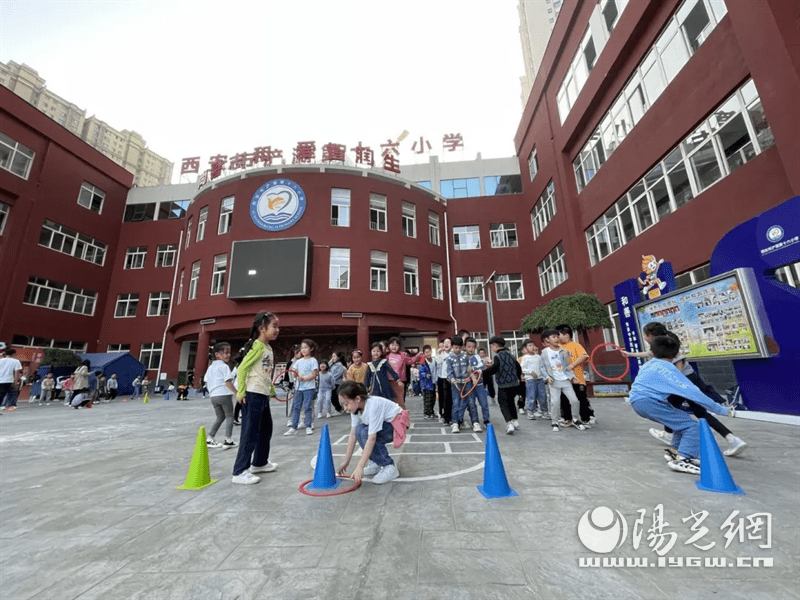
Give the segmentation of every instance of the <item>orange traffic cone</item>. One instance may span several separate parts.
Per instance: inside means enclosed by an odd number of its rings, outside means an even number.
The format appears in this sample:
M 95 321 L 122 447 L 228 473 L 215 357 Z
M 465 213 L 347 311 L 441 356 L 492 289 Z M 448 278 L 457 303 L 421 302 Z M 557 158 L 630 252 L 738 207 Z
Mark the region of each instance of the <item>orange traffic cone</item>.
M 200 427 L 197 435 L 195 447 L 189 470 L 184 484 L 175 488 L 181 490 L 191 490 L 202 489 L 219 481 L 210 477 L 210 472 L 208 450 L 206 443 L 206 435 L 204 427 Z

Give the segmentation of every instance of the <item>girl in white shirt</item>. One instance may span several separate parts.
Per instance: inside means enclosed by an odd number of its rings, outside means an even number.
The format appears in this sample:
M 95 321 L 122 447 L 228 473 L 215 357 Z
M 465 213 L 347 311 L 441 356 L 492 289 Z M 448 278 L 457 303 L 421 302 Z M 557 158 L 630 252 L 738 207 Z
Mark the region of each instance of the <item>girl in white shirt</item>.
M 233 426 L 233 401 L 232 394 L 237 393 L 232 382 L 233 376 L 228 365 L 231 355 L 231 348 L 228 342 L 218 342 L 213 348 L 215 360 L 206 372 L 205 379 L 209 391 L 211 403 L 216 415 L 216 420 L 209 429 L 207 435 L 207 447 L 228 449 L 237 446 L 232 438 Z M 226 424 L 226 434 L 224 443 L 220 444 L 214 438 L 224 420 Z

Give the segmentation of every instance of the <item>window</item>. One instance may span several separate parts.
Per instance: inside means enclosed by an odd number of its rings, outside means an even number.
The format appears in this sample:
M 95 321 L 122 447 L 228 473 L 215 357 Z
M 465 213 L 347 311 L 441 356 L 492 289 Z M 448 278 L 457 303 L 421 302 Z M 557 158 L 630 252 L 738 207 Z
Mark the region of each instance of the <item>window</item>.
M 538 266 L 541 295 L 544 296 L 566 280 L 568 277 L 566 268 L 565 257 L 562 243 L 559 243 L 554 250 L 550 252 Z
M 350 250 L 347 248 L 331 248 L 329 272 L 329 289 L 349 289 Z
M 773 140 L 767 119 L 760 111 L 753 117 L 749 107 L 761 106 L 753 81 L 749 80 L 718 107 L 679 144 L 675 147 L 586 231 L 591 263 L 595 264 L 691 200 L 708 187 L 732 173 L 772 144 Z M 763 135 L 758 137 L 759 128 Z
M 127 249 L 124 266 L 124 269 L 139 269 L 144 268 L 146 259 L 147 250 L 147 246 L 141 246 L 137 247 L 130 247 Z
M 184 281 L 185 269 L 181 269 L 180 279 L 177 303 L 180 304 L 182 300 L 183 289 Z
M 530 338 L 529 334 L 518 331 L 501 331 L 500 334 L 506 341 L 506 347 L 512 354 L 512 356 L 519 356 L 525 344 Z
M 0 202 L 0 235 L 2 235 L 7 221 L 10 210 L 10 205 Z
M 101 213 L 103 203 L 106 193 L 91 184 L 84 182 L 81 187 L 78 200 L 78 204 L 94 212 Z
M 159 209 L 158 220 L 170 220 L 179 219 L 185 217 L 190 203 L 189 199 L 184 201 L 167 201 L 159 203 Z
M 516 247 L 518 246 L 516 229 L 515 223 L 504 223 L 500 224 L 490 224 L 490 232 L 491 248 L 505 248 Z
M 22 303 L 57 310 L 92 316 L 97 297 L 97 293 L 91 290 L 82 288 L 37 277 L 30 277 Z
M 480 249 L 479 226 L 473 226 L 453 227 L 454 245 L 454 249 L 459 250 Z
M 370 193 L 370 230 L 387 231 L 386 212 L 386 197 L 378 194 L 374 194 Z
M 522 280 L 522 274 L 513 274 L 497 275 L 495 279 L 495 288 L 498 301 L 510 300 L 523 300 L 524 296 Z
M 167 316 L 169 312 L 170 296 L 170 292 L 154 292 L 149 294 L 149 299 L 147 315 L 148 317 L 157 316 Z
M 108 344 L 107 347 L 107 352 L 130 352 L 130 344 Z
M 618 20 L 620 15 L 628 3 L 628 0 L 601 0 L 600 4 L 600 8 L 604 24 L 608 33 L 610 34 L 614 28 Z
M 415 182 L 418 186 L 426 188 L 430 190 L 432 190 L 432 182 L 429 180 L 425 181 L 421 181 Z
M 371 251 L 371 258 L 370 276 L 371 280 L 370 289 L 374 291 L 388 291 L 388 270 L 387 265 L 388 261 L 388 257 L 387 253 L 378 251 Z
M 621 324 L 617 310 L 616 302 L 610 302 L 606 307 L 609 319 L 611 320 L 614 326 L 611 328 L 604 328 L 603 331 L 604 341 L 611 343 L 623 348 L 625 347 L 623 334 Z M 617 350 L 607 346 L 605 351 L 615 351 Z
M 333 188 L 331 191 L 331 225 L 339 227 L 350 227 L 350 195 L 351 193 L 349 189 L 341 189 Z
M 676 285 L 676 289 L 682 289 L 706 280 L 710 278 L 710 266 L 709 262 L 685 272 L 679 274 L 675 276 Z
M 211 284 L 211 291 L 210 295 L 218 295 L 224 293 L 225 283 L 225 278 L 227 267 L 227 254 L 215 255 L 213 266 Z
M 158 267 L 172 267 L 174 266 L 177 253 L 177 244 L 168 244 L 166 245 L 159 245 L 157 248 L 155 266 Z
M 137 312 L 139 297 L 139 293 L 132 293 L 128 294 L 118 294 L 114 318 L 128 318 L 135 317 Z
M 53 348 L 69 350 L 77 352 L 86 352 L 87 346 L 87 342 L 77 341 L 67 341 L 41 337 L 28 336 L 17 334 L 12 335 L 12 343 L 16 346 L 23 346 L 45 348 Z
M 107 248 L 106 244 L 64 226 L 45 219 L 40 232 L 39 244 L 43 246 L 98 265 L 103 266 Z
M 432 292 L 432 296 L 434 299 L 443 300 L 442 265 L 435 263 L 431 263 L 431 274 Z
M 471 302 L 485 302 L 483 287 L 483 279 L 479 276 L 456 277 L 457 298 L 458 302 L 462 303 Z
M 198 222 L 197 232 L 196 237 L 196 242 L 199 242 L 204 239 L 205 230 L 208 214 L 208 206 L 201 208 L 199 213 Z
M 139 361 L 144 364 L 147 370 L 159 369 L 160 365 L 162 350 L 162 344 L 159 342 L 155 342 L 151 343 L 142 343 Z
M 457 198 L 476 197 L 481 195 L 480 184 L 480 178 L 474 178 L 455 179 L 445 180 L 441 180 L 440 185 L 441 195 L 450 199 Z
M 192 268 L 191 273 L 187 298 L 187 300 L 191 300 L 196 299 L 199 279 L 200 269 L 200 261 L 197 261 L 192 264 Z
M 232 196 L 221 200 L 220 216 L 218 226 L 218 234 L 220 235 L 228 233 L 231 229 L 232 219 L 232 214 L 234 206 L 234 202 L 235 198 Z
M 17 142 L 4 134 L 0 133 L 0 167 L 24 179 L 28 178 L 35 154 L 32 150 Z
M 141 203 L 137 204 L 130 204 L 126 206 L 123 221 L 125 222 L 152 221 L 155 219 L 156 203 Z
M 555 198 L 554 183 L 550 181 L 531 212 L 531 216 L 533 231 L 533 238 L 537 239 L 547 225 L 552 220 L 556 213 L 556 203 Z
M 438 246 L 440 242 L 439 233 L 439 224 L 440 222 L 438 213 L 432 212 L 434 211 L 429 211 L 428 215 L 429 219 L 429 242 L 434 245 Z
M 192 231 L 192 227 L 193 221 L 191 217 L 188 221 L 187 226 L 185 244 L 185 249 L 188 249 L 190 241 Z
M 532 181 L 537 174 L 539 169 L 537 153 L 536 147 L 534 146 L 528 158 L 528 163 L 530 179 Z
M 406 237 L 415 238 L 416 236 L 416 208 L 413 203 L 403 202 L 402 205 L 402 227 L 403 233 Z
M 404 275 L 404 293 L 407 295 L 419 295 L 419 283 L 418 262 L 417 258 L 409 257 L 404 257 L 403 261 Z

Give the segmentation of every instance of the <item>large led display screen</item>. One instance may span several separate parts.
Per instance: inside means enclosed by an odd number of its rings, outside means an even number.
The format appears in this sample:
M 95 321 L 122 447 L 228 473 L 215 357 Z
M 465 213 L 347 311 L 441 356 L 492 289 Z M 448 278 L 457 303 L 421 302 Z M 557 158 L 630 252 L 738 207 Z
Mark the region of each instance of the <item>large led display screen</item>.
M 229 299 L 246 299 L 288 297 L 310 297 L 310 292 L 312 257 L 312 243 L 309 238 L 293 238 L 233 241 L 228 294 Z

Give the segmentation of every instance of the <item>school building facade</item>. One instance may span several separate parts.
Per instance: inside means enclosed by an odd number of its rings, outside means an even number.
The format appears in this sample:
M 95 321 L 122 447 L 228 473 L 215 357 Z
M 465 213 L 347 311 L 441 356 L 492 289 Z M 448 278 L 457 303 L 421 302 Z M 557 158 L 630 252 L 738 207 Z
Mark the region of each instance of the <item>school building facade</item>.
M 579 290 L 598 295 L 614 318 L 613 285 L 639 274 L 642 254 L 670 260 L 682 286 L 708 277 L 708 259 L 717 241 L 732 227 L 800 193 L 800 131 L 795 108 L 800 102 L 800 58 L 791 51 L 798 10 L 795 3 L 773 0 L 756 3 L 701 0 L 635 2 L 586 0 L 563 5 L 516 134 L 517 164 L 488 174 L 485 162 L 446 167 L 458 175 L 419 175 L 420 166 L 403 167 L 400 177 L 378 170 L 330 164 L 284 165 L 250 169 L 205 183 L 133 189 L 129 174 L 1 87 L 3 153 L 0 157 L 0 276 L 6 292 L 0 300 L 0 338 L 21 347 L 65 347 L 91 352 L 127 349 L 156 374 L 174 381 L 189 369 L 206 370 L 196 353 L 217 340 L 245 341 L 255 312 L 269 309 L 281 318 L 278 358 L 303 337 L 313 338 L 326 351 L 360 347 L 398 333 L 412 348 L 462 328 L 474 332 L 484 344 L 490 331 L 521 342 L 520 321 L 539 305 Z M 592 333 L 591 343 L 619 339 L 613 330 Z M 788 278 L 800 276 L 796 266 L 787 268 Z

